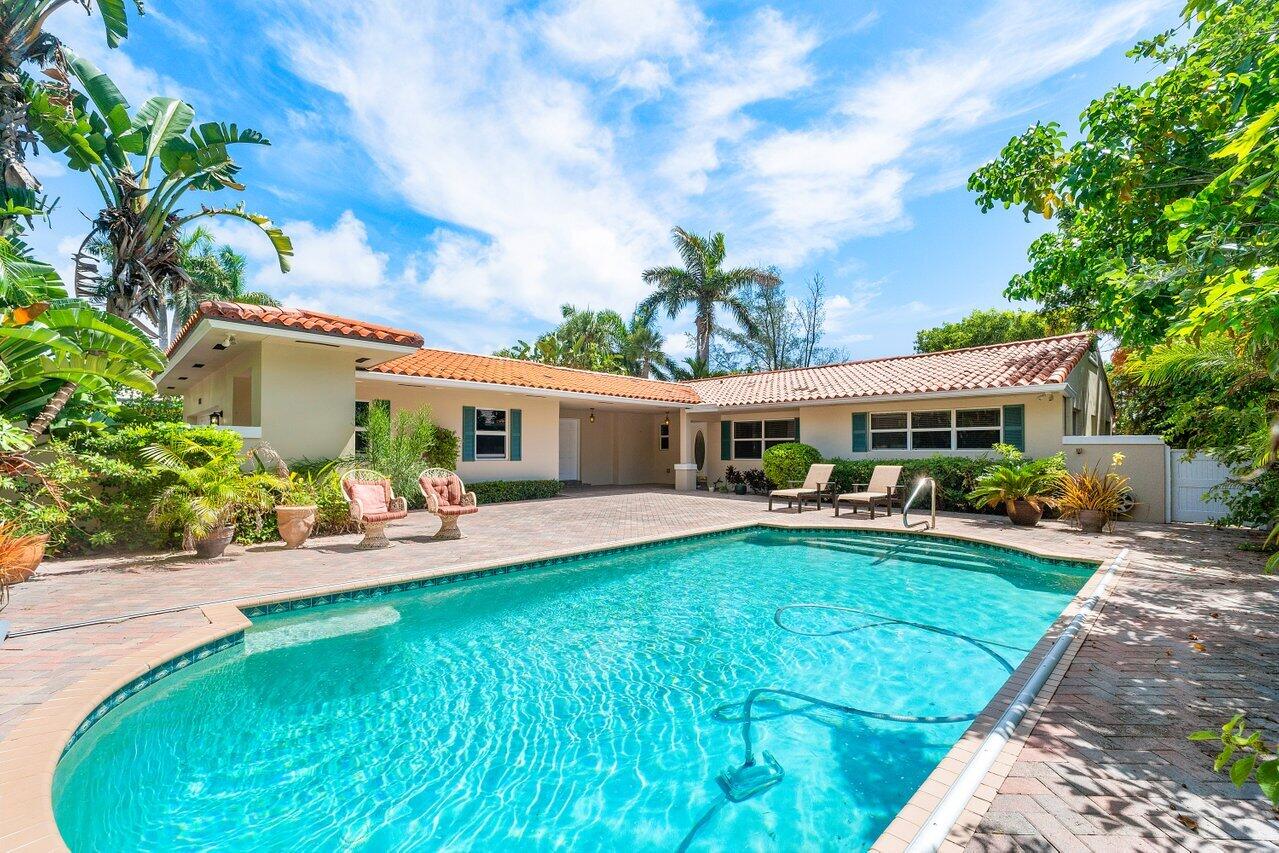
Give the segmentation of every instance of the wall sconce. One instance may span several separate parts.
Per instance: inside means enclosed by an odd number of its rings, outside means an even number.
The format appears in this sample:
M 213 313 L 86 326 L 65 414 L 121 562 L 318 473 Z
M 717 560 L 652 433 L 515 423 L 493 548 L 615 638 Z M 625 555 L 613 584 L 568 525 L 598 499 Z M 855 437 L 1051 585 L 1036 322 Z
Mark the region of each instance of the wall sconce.
M 220 426 L 224 416 L 222 409 L 209 414 L 209 424 L 213 426 Z
M 669 412 L 666 412 L 664 418 L 663 425 L 669 427 L 670 423 Z
M 589 415 L 589 422 L 593 424 L 596 420 L 594 409 L 592 408 Z

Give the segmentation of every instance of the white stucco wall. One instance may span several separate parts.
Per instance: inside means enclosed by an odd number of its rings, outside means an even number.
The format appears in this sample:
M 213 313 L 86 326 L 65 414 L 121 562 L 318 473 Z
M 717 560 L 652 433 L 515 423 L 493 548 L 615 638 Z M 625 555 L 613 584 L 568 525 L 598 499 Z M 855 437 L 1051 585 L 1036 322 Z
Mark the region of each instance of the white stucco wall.
M 622 485 L 665 484 L 674 483 L 673 465 L 678 461 L 678 411 L 671 410 L 670 448 L 664 452 L 659 449 L 659 431 L 665 412 L 633 412 L 596 409 L 594 423 L 590 422 L 590 409 L 562 407 L 560 417 L 580 420 L 580 480 L 587 485 Z
M 351 442 L 354 428 L 355 383 L 350 354 L 339 348 L 302 344 L 288 341 L 266 340 L 261 343 L 260 386 L 262 437 L 285 459 L 304 457 L 335 457 Z
M 478 460 L 458 463 L 458 474 L 467 482 L 499 480 L 558 479 L 558 450 L 559 404 L 557 399 L 496 391 L 442 388 L 406 385 L 393 381 L 362 379 L 354 381 L 355 392 L 350 405 L 352 421 L 355 400 L 389 399 L 393 418 L 396 411 L 430 406 L 434 422 L 455 431 L 461 439 L 463 407 L 513 409 L 521 409 L 521 460 Z M 353 451 L 353 439 L 347 452 Z

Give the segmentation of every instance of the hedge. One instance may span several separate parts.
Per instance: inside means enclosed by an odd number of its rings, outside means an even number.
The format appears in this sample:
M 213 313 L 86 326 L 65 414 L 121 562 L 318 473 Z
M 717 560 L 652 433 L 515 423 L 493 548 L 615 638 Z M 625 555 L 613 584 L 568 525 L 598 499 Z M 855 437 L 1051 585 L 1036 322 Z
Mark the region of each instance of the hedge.
M 768 448 L 763 454 L 762 469 L 770 484 L 770 488 L 785 488 L 791 485 L 792 481 L 804 481 L 811 465 L 822 462 L 822 456 L 817 448 L 799 442 L 788 442 Z
M 477 502 L 480 506 L 497 503 L 525 500 L 550 498 L 559 495 L 563 488 L 563 483 L 558 480 L 528 480 L 512 481 L 498 480 L 485 482 L 467 484 L 469 489 L 476 493 Z
M 903 469 L 899 482 L 907 496 L 915 481 L 921 476 L 930 475 L 937 483 L 938 508 L 967 512 L 991 512 L 969 502 L 966 496 L 975 486 L 977 479 L 992 465 L 999 461 L 991 457 L 951 457 L 937 455 L 923 459 L 877 459 L 851 460 L 835 458 L 825 460 L 836 465 L 832 474 L 833 485 L 841 491 L 849 491 L 854 484 L 867 484 L 875 465 L 901 465 Z

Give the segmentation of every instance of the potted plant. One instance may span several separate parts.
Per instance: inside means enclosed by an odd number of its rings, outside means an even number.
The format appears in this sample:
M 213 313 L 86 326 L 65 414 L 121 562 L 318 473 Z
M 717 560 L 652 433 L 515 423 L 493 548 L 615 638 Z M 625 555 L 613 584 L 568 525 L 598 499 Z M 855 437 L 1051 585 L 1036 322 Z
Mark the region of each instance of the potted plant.
M 1101 470 L 1101 462 L 1090 469 L 1085 467 L 1081 471 L 1064 475 L 1061 480 L 1061 494 L 1058 502 L 1064 518 L 1074 518 L 1085 533 L 1101 533 L 1120 512 L 1124 497 L 1130 492 L 1129 478 L 1118 474 L 1112 469 L 1121 466 L 1124 458 L 1122 453 L 1114 453 L 1105 471 Z
M 745 495 L 747 491 L 746 479 L 745 474 L 734 467 L 730 465 L 725 470 L 724 479 L 731 487 L 733 492 L 739 495 Z
M 1060 453 L 1040 460 L 1026 460 L 1016 448 L 1001 444 L 997 449 L 1003 457 L 1003 461 L 989 469 L 977 480 L 976 488 L 966 496 L 975 504 L 990 507 L 1003 506 L 1007 516 L 1015 526 L 1035 527 L 1042 517 L 1044 509 L 1056 505 L 1056 494 L 1065 471 L 1064 459 Z
M 753 494 L 764 494 L 768 488 L 768 480 L 763 470 L 757 469 L 754 469 L 744 472 L 745 482 Z
M 201 558 L 210 559 L 221 555 L 234 536 L 236 513 L 242 509 L 265 509 L 273 504 L 273 492 L 279 481 L 273 476 L 260 473 L 246 474 L 241 470 L 238 452 L 224 448 L 210 448 L 179 435 L 168 445 L 152 445 L 143 452 L 153 471 L 170 473 L 174 480 L 162 489 L 153 502 L 147 521 L 160 528 L 183 530 L 183 547 L 193 547 Z
M 318 509 L 318 496 L 317 475 L 289 472 L 287 479 L 283 480 L 280 490 L 280 503 L 274 506 L 279 534 L 288 549 L 298 548 L 308 539 L 315 525 Z
M 20 524 L 16 521 L 0 522 L 0 586 L 7 587 L 30 579 L 42 561 L 45 553 L 45 548 L 50 537 L 48 532 L 35 531 Z

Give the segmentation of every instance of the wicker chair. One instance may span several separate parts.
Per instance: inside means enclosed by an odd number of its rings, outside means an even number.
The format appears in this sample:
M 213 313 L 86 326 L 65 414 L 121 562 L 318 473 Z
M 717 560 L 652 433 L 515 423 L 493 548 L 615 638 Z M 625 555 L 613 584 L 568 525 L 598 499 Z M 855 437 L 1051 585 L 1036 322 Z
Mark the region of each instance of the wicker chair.
M 478 512 L 476 493 L 466 491 L 464 483 L 456 473 L 443 468 L 431 468 L 423 471 L 418 478 L 419 487 L 426 501 L 426 510 L 440 518 L 441 526 L 433 538 L 440 540 L 451 540 L 461 538 L 458 521 L 461 516 Z
M 407 503 L 405 498 L 394 496 L 391 480 L 380 473 L 369 469 L 353 469 L 343 474 L 340 481 L 342 491 L 347 500 L 351 518 L 362 526 L 365 537 L 356 547 L 360 549 L 373 549 L 387 547 L 391 545 L 384 532 L 387 522 L 407 517 Z

